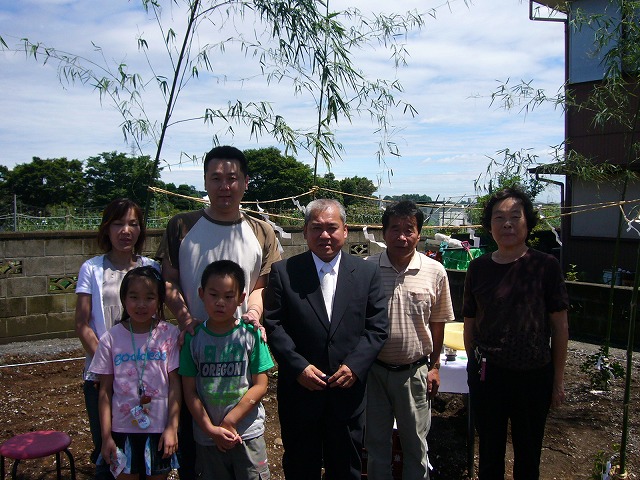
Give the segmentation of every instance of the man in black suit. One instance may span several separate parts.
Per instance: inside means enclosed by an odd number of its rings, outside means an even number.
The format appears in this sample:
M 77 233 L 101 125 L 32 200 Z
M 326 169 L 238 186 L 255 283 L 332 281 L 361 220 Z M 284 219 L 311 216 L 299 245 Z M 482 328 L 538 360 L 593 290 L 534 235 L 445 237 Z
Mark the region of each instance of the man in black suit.
M 388 325 L 385 300 L 378 265 L 341 252 L 347 236 L 345 212 L 341 204 L 333 200 L 313 200 L 306 208 L 304 234 L 310 251 L 276 263 L 272 267 L 265 296 L 265 325 L 271 350 L 278 364 L 278 406 L 284 450 L 283 467 L 286 478 L 290 480 L 320 480 L 323 464 L 327 480 L 361 480 L 361 457 L 365 400 L 365 383 L 368 371 L 387 338 Z

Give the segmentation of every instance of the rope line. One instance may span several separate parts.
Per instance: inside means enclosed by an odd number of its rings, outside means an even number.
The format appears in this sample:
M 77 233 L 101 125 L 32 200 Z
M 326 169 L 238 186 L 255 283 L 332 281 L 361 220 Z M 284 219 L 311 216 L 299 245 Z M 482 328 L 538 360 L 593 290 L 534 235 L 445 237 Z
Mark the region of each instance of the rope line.
M 344 192 L 337 190 L 318 186 L 314 186 L 308 191 L 298 195 L 269 200 L 243 200 L 242 204 L 266 204 L 296 200 L 306 196 L 313 195 L 319 191 L 323 191 L 381 203 L 392 203 L 397 200 L 387 200 L 370 196 L 366 196 Z M 570 211 L 548 216 L 544 215 L 545 220 L 550 220 L 615 207 L 621 207 L 627 205 L 632 205 L 640 203 L 640 199 L 611 201 L 588 204 L 572 205 Z M 480 208 L 475 206 L 466 206 L 463 204 L 416 203 L 417 206 L 426 208 L 443 209 L 454 207 L 458 207 L 467 210 L 475 210 Z M 148 187 L 149 190 L 167 195 L 171 195 L 205 204 L 210 204 L 207 200 L 202 199 L 172 192 L 156 187 Z M 298 222 L 304 220 L 297 217 L 263 211 L 257 211 L 246 208 L 240 208 L 245 212 L 296 221 Z M 426 225 L 422 228 L 428 229 L 441 228 L 454 229 L 481 228 L 482 225 Z M 380 226 L 371 224 L 370 225 L 350 224 L 354 227 L 368 226 L 373 227 Z M 541 207 L 538 211 L 542 212 L 548 209 Z
M 47 360 L 34 362 L 30 362 L 18 364 L 12 364 L 0 365 L 0 369 L 3 368 L 17 367 L 26 366 L 46 364 L 59 362 L 76 361 L 85 359 L 85 357 L 76 357 L 72 358 L 68 358 L 52 360 Z

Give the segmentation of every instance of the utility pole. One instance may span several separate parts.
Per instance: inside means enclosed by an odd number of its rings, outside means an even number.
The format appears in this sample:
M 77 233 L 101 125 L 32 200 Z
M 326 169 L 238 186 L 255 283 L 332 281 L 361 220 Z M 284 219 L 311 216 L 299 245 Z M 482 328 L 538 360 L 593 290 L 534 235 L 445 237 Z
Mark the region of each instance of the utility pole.
M 15 193 L 13 196 L 13 208 L 14 228 L 14 232 L 17 232 L 18 230 L 17 217 L 17 196 Z

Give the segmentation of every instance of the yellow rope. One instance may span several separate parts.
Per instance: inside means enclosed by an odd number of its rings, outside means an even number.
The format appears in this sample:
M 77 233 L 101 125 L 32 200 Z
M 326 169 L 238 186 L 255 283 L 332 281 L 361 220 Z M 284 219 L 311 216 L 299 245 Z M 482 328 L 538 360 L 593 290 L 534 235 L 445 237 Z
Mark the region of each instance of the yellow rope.
M 551 216 L 545 216 L 545 220 L 555 219 L 567 216 L 614 207 L 620 207 L 633 204 L 640 203 L 640 199 L 634 199 L 632 200 L 601 202 L 590 204 L 574 205 L 564 208 L 571 208 L 571 211 Z M 323 191 L 379 202 L 392 203 L 397 200 L 386 200 L 375 197 L 358 195 L 318 186 L 313 186 L 310 191 L 297 195 L 276 199 L 260 201 L 254 200 L 243 200 L 242 204 L 266 204 L 280 202 L 297 199 L 310 195 L 314 195 L 319 191 Z M 154 192 L 170 195 L 200 203 L 209 204 L 207 200 L 171 192 L 157 187 L 148 187 L 148 189 Z M 297 221 L 304 221 L 301 218 L 273 213 L 256 211 L 251 209 L 241 208 L 242 211 L 262 215 Z M 439 228 L 454 229 L 482 228 L 482 225 L 438 225 L 434 226 L 424 226 L 423 229 L 431 230 Z M 446 204 L 430 203 L 416 203 L 421 207 L 444 208 Z M 364 226 L 381 227 L 378 225 L 361 225 L 351 224 L 351 228 Z M 477 209 L 478 207 L 467 206 L 462 208 Z M 549 208 L 559 208 L 557 207 L 540 208 L 541 212 Z M 462 205 L 454 204 L 450 205 L 454 205 L 462 207 Z
M 209 204 L 209 202 L 203 199 L 189 196 L 172 192 L 157 187 L 147 186 L 148 190 L 155 192 L 178 197 L 205 204 Z
M 250 203 L 263 204 L 279 202 L 284 201 L 297 199 L 305 196 L 314 194 L 319 188 L 315 186 L 308 191 L 304 193 L 294 196 L 286 197 L 278 199 L 266 200 L 243 200 L 242 204 L 243 203 Z

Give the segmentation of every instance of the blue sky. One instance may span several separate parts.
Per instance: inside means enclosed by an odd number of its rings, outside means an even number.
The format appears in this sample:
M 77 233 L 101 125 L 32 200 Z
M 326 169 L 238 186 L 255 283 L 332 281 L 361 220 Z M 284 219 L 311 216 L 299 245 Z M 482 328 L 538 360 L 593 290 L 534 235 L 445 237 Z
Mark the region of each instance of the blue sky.
M 562 112 L 549 104 L 523 116 L 517 108 L 508 112 L 491 103 L 490 95 L 502 81 L 527 81 L 553 95 L 562 87 L 564 72 L 564 35 L 562 23 L 535 22 L 528 19 L 528 1 L 511 0 L 435 1 L 404 0 L 398 3 L 369 0 L 335 1 L 330 2 L 333 10 L 355 5 L 364 12 L 384 11 L 401 4 L 401 10 L 435 11 L 435 18 L 428 17 L 424 27 L 407 38 L 408 65 L 396 71 L 388 67 L 388 51 L 361 50 L 355 57 L 355 63 L 371 76 L 397 77 L 404 87 L 403 99 L 414 106 L 419 114 L 413 118 L 396 113 L 392 116 L 401 157 L 388 157 L 386 168 L 375 157 L 378 139 L 368 118 L 355 119 L 352 124 L 342 121 L 335 129 L 337 140 L 345 146 L 342 160 L 336 160 L 330 168 L 338 178 L 355 175 L 366 176 L 379 185 L 379 195 L 418 193 L 451 200 L 474 196 L 474 180 L 486 169 L 490 159 L 501 149 L 526 149 L 544 162 L 551 161 L 550 148 L 563 142 L 564 128 Z M 101 103 L 98 94 L 89 86 L 60 84 L 55 63 L 36 62 L 22 54 L 3 50 L 0 54 L 0 163 L 12 168 L 16 164 L 29 162 L 34 155 L 43 158 L 67 157 L 83 160 L 104 151 L 131 151 L 120 130 L 121 117 L 108 102 Z M 13 48 L 22 38 L 97 59 L 92 42 L 101 46 L 108 61 L 124 61 L 133 68 L 143 68 L 136 44 L 137 35 L 144 35 L 152 45 L 159 45 L 157 27 L 139 7 L 137 0 L 112 0 L 98 3 L 79 0 L 25 0 L 0 3 L 0 35 Z M 268 100 L 296 127 L 307 127 L 314 117 L 312 102 L 302 97 L 295 97 L 290 84 L 267 85 L 260 79 L 238 82 L 256 69 L 254 62 L 231 50 L 213 61 L 225 79 L 204 73 L 185 90 L 175 117 L 198 116 L 210 100 Z M 199 157 L 211 147 L 211 138 L 217 130 L 196 121 L 170 129 L 163 152 L 164 182 L 187 183 L 202 189 L 202 166 L 180 158 L 182 152 Z M 278 145 L 270 138 L 251 139 L 243 129 L 235 128 L 236 136 L 221 135 L 221 141 L 245 149 Z M 161 119 L 163 110 L 160 96 L 150 87 L 144 97 L 149 114 Z M 200 42 L 212 42 L 226 32 L 213 29 L 200 32 Z M 161 53 L 151 48 L 152 62 L 161 69 L 163 62 Z M 313 162 L 309 155 L 301 151 L 296 158 L 306 163 Z M 551 189 L 545 194 L 549 200 L 557 200 L 559 192 Z M 155 155 L 154 145 L 144 145 L 144 154 Z M 322 175 L 328 170 L 322 165 L 318 170 Z

